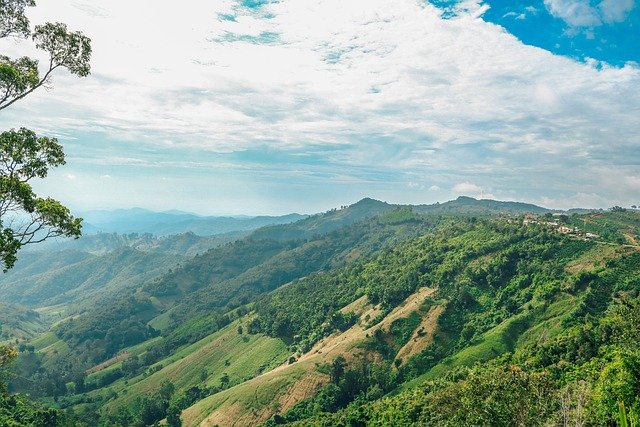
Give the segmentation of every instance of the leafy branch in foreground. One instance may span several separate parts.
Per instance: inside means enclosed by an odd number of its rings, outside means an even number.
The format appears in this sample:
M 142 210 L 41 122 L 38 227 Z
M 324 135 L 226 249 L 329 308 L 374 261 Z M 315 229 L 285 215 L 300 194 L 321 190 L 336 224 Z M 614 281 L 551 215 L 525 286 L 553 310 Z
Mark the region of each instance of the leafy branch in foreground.
M 49 169 L 65 164 L 63 149 L 55 138 L 41 137 L 29 129 L 23 127 L 17 130 L 13 129 L 0 133 L 0 263 L 4 272 L 13 266 L 17 258 L 17 252 L 25 244 L 41 242 L 51 237 L 64 236 L 78 238 L 81 233 L 81 219 L 73 217 L 68 208 L 52 198 L 41 198 L 34 193 L 29 181 L 35 178 L 46 178 Z M 14 59 L 0 54 L 0 111 L 22 99 L 40 87 L 49 83 L 52 74 L 56 69 L 64 68 L 72 74 L 83 77 L 90 73 L 91 46 L 90 39 L 79 32 L 70 32 L 64 23 L 47 23 L 35 26 L 32 33 L 25 11 L 26 7 L 36 6 L 34 0 L 0 0 L 0 37 L 31 38 L 36 48 L 48 53 L 48 60 L 43 68 L 37 59 L 26 57 Z

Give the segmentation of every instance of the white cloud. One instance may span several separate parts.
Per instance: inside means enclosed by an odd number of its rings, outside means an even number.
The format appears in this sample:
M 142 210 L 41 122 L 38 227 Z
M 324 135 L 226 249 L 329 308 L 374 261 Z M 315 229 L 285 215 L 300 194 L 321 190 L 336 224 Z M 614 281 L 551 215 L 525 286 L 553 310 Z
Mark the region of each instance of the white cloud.
M 626 19 L 631 11 L 635 6 L 635 0 L 603 0 L 596 6 L 591 5 L 589 0 L 544 0 L 545 5 L 551 14 L 563 20 L 573 27 L 594 27 L 604 24 L 602 23 L 610 24 L 622 22 Z
M 545 5 L 551 14 L 565 21 L 570 25 L 576 27 L 593 27 L 601 24 L 601 19 L 597 12 L 597 10 L 590 5 L 588 0 L 544 0 Z
M 452 189 L 453 192 L 460 195 L 469 195 L 474 194 L 472 195 L 478 194 L 482 191 L 481 187 L 475 184 L 468 182 L 464 182 L 455 185 Z
M 556 209 L 584 208 L 599 207 L 603 207 L 616 204 L 606 199 L 606 198 L 594 193 L 577 193 L 564 197 L 560 198 L 546 197 L 542 197 L 538 202 L 540 205 Z
M 26 120 L 41 133 L 80 136 L 90 134 L 127 142 L 136 155 L 119 146 L 103 156 L 90 160 L 103 166 L 152 167 L 159 164 L 156 155 L 170 153 L 178 160 L 187 153 L 239 153 L 248 150 L 314 155 L 327 163 L 327 169 L 344 171 L 345 179 L 361 182 L 386 181 L 375 173 L 391 174 L 398 182 L 437 182 L 443 189 L 477 180 L 499 195 L 516 188 L 519 195 L 567 193 L 572 185 L 592 186 L 587 193 L 606 194 L 619 199 L 631 197 L 630 188 L 596 181 L 594 169 L 624 165 L 629 175 L 640 175 L 639 98 L 627 95 L 640 91 L 640 70 L 632 65 L 614 69 L 603 64 L 582 64 L 521 43 L 500 27 L 481 21 L 482 1 L 464 3 L 467 14 L 443 21 L 439 9 L 410 0 L 320 0 L 313 2 L 284 0 L 266 5 L 260 13 L 252 13 L 231 0 L 187 1 L 178 8 L 168 2 L 126 1 L 50 0 L 33 9 L 33 21 L 60 20 L 91 35 L 94 45 L 93 75 L 85 80 L 57 74 L 52 91 L 39 91 L 2 114 L 0 126 L 20 126 Z M 579 0 L 545 0 L 552 13 L 579 26 L 595 25 L 600 20 L 615 20 L 634 3 L 602 1 L 598 10 Z M 18 53 L 23 46 L 2 44 L 3 52 Z M 265 34 L 278 34 L 266 44 L 255 43 Z M 302 175 L 309 175 L 316 167 L 301 163 Z M 238 170 L 210 168 L 221 177 Z M 235 21 L 220 19 L 219 14 L 236 15 Z M 551 179 L 563 175 L 561 186 Z
M 436 192 L 434 191 L 439 191 L 440 189 L 440 187 L 436 185 L 433 185 L 429 187 L 429 191 Z
M 452 196 L 468 196 L 481 199 L 498 199 L 498 197 L 492 193 L 487 191 L 482 187 L 476 184 L 469 182 L 463 182 L 457 184 L 452 188 L 451 192 Z
M 604 22 L 609 23 L 615 23 L 624 21 L 635 6 L 635 0 L 602 0 L 598 6 Z

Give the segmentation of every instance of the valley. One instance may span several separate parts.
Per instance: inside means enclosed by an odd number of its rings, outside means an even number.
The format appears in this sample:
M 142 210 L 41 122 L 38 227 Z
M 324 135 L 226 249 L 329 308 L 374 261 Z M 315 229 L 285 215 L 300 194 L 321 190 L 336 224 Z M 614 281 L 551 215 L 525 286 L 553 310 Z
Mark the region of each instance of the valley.
M 444 407 L 428 414 L 423 411 L 449 393 L 462 393 L 487 381 L 543 381 L 550 395 L 586 383 L 591 394 L 584 408 L 600 419 L 617 419 L 617 407 L 600 398 L 600 379 L 590 366 L 606 368 L 620 358 L 632 370 L 636 343 L 625 336 L 638 330 L 637 318 L 616 318 L 618 310 L 634 310 L 640 289 L 640 249 L 631 242 L 639 236 L 639 212 L 554 213 L 525 205 L 461 198 L 446 204 L 431 206 L 401 206 L 365 199 L 353 205 L 285 224 L 266 226 L 228 240 L 228 236 L 175 235 L 158 239 L 149 235 L 95 235 L 77 243 L 81 249 L 45 248 L 40 252 L 27 252 L 19 265 L 0 282 L 8 314 L 2 319 L 4 343 L 20 348 L 9 390 L 22 393 L 54 407 L 72 423 L 93 423 L 98 413 L 100 426 L 150 425 L 157 422 L 186 426 L 313 425 L 377 425 L 383 418 L 397 425 L 442 423 L 459 415 Z M 564 234 L 549 226 L 525 221 L 525 215 L 548 215 L 567 224 L 579 224 L 602 237 L 595 240 Z M 558 416 L 555 396 L 547 406 L 526 411 L 551 421 Z M 515 417 L 522 409 L 506 401 L 503 410 Z M 598 325 L 614 325 L 605 336 L 597 336 Z M 519 403 L 532 397 L 525 394 L 541 384 L 524 387 Z M 623 379 L 629 388 L 640 386 L 632 377 Z

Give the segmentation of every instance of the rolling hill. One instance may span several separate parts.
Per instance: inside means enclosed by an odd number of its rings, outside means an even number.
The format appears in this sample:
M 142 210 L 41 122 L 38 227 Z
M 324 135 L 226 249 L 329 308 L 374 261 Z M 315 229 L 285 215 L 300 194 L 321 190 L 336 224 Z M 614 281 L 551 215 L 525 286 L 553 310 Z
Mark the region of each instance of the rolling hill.
M 90 420 L 99 412 L 101 425 L 148 425 L 161 420 L 171 425 L 385 425 L 513 425 L 512 420 L 520 418 L 525 425 L 547 425 L 585 415 L 592 425 L 612 424 L 618 418 L 621 401 L 632 415 L 640 403 L 635 397 L 639 387 L 638 311 L 640 291 L 640 214 L 636 212 L 601 212 L 545 217 L 550 211 L 530 205 L 460 198 L 447 204 L 431 206 L 397 206 L 369 199 L 292 223 L 266 227 L 183 261 L 166 272 L 122 287 L 118 298 L 110 300 L 86 287 L 76 286 L 77 295 L 91 295 L 105 303 L 63 321 L 30 341 L 34 351 L 21 354 L 16 367 L 20 378 L 11 386 L 46 400 L 55 397 L 58 406 L 72 411 L 78 419 Z M 135 263 L 115 269 L 136 278 Z M 494 389 L 515 397 L 498 399 L 489 392 Z M 524 213 L 540 215 L 535 221 L 523 221 Z M 612 375 L 620 385 L 609 388 Z M 541 393 L 548 396 L 544 402 L 535 399 Z M 146 253 L 129 246 L 128 251 Z

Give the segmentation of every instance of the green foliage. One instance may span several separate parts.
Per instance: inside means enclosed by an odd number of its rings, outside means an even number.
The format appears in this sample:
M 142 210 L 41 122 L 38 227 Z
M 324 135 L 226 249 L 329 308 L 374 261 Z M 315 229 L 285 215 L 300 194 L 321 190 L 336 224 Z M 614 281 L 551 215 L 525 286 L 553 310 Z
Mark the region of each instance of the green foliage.
M 29 183 L 33 178 L 45 178 L 49 169 L 64 164 L 63 150 L 55 138 L 37 137 L 35 133 L 25 128 L 0 132 L 0 263 L 4 272 L 15 265 L 18 250 L 25 244 L 41 242 L 51 237 L 60 236 L 79 237 L 81 228 L 81 219 L 73 217 L 68 209 L 54 199 L 37 197 Z M 0 56 L 0 111 L 26 96 L 47 82 L 51 74 L 58 68 L 65 68 L 71 73 L 82 77 L 89 74 L 91 51 L 90 40 L 79 32 L 69 32 L 65 24 L 47 24 L 35 26 L 32 37 L 36 47 L 49 53 L 48 69 L 41 77 L 38 68 L 38 61 L 27 57 L 12 59 L 4 55 Z M 25 11 L 26 7 L 36 5 L 32 0 L 1 0 L 0 5 L 0 39 L 6 37 L 29 37 L 31 33 Z
M 9 396 L 0 394 L 0 424 L 4 427 L 19 427 L 23 426 L 44 427 L 70 427 L 79 425 L 77 421 L 63 412 L 52 408 L 47 408 L 30 400 L 26 397 L 22 395 L 13 395 Z
M 56 326 L 61 341 L 43 340 L 33 347 L 42 351 L 21 356 L 37 370 L 53 359 L 43 354 L 68 345 L 69 355 L 54 360 L 64 361 L 60 371 L 47 367 L 50 377 L 37 377 L 63 407 L 74 406 L 89 413 L 100 408 L 114 425 L 139 425 L 163 415 L 171 425 L 180 425 L 179 413 L 195 403 L 202 416 L 215 409 L 240 404 L 244 415 L 276 413 L 270 424 L 329 425 L 599 425 L 616 423 L 622 402 L 631 417 L 637 413 L 640 300 L 640 254 L 631 248 L 597 249 L 606 245 L 562 235 L 542 226 L 523 226 L 516 220 L 418 215 L 408 210 L 390 209 L 387 213 L 306 239 L 286 240 L 291 226 L 280 234 L 275 227 L 256 234 L 278 237 L 267 241 L 250 237 L 215 249 L 144 285 L 134 295 Z M 355 326 L 371 328 L 424 286 L 434 291 L 423 306 L 386 321 L 369 332 L 364 342 L 350 347 L 360 364 L 346 354 L 320 367 L 331 381 L 316 394 L 282 414 L 274 404 L 274 396 L 309 373 L 308 357 L 287 352 L 285 340 L 291 351 L 306 351 L 323 336 Z M 430 308 L 437 304 L 440 315 L 424 351 L 394 363 L 400 349 L 417 333 Z M 88 377 L 64 374 L 72 364 L 100 361 L 122 348 L 137 355 Z M 347 207 L 310 220 L 309 224 L 322 224 L 323 219 L 351 218 Z M 375 320 L 359 317 L 359 303 L 382 313 Z M 290 362 L 272 375 L 259 375 L 289 358 Z M 176 390 L 161 393 L 163 379 L 170 378 Z M 163 334 L 133 348 L 127 346 L 159 334 Z M 161 325 L 162 330 L 148 329 L 148 324 Z M 61 396 L 72 390 L 83 394 Z
M 24 14 L 24 6 L 35 6 L 34 2 L 27 2 L 23 0 L 3 0 L 3 12 L 0 16 L 0 37 L 6 37 L 2 34 L 27 37 L 31 35 L 36 48 L 42 50 L 47 53 L 49 58 L 45 73 L 41 76 L 38 71 L 38 61 L 27 57 L 13 60 L 5 56 L 0 56 L 0 88 L 3 94 L 0 100 L 0 110 L 6 108 L 29 94 L 46 83 L 53 72 L 59 68 L 65 68 L 72 74 L 82 77 L 88 76 L 90 69 L 91 48 L 90 39 L 79 32 L 70 32 L 64 23 L 48 23 L 35 26 L 33 34 L 30 34 L 28 21 Z
M 595 383 L 593 395 L 596 417 L 603 424 L 609 424 L 616 421 L 616 413 L 621 403 L 630 409 L 631 414 L 640 414 L 640 356 L 637 352 L 615 351 L 607 357 L 612 358 L 603 367 Z
M 12 36 L 28 37 L 30 33 L 29 22 L 25 14 L 25 8 L 35 6 L 35 0 L 0 0 L 0 38 Z
M 172 405 L 172 398 L 175 391 L 175 387 L 170 381 L 165 380 L 157 391 L 149 395 L 138 396 L 129 407 L 122 407 L 118 411 L 106 415 L 101 421 L 101 425 L 108 426 L 124 426 L 141 427 L 154 425 L 166 417 L 170 408 L 172 408 L 172 421 L 175 426 L 175 412 L 176 404 Z
M 465 375 L 463 380 L 431 382 L 420 388 L 407 391 L 395 397 L 382 399 L 375 402 L 363 405 L 359 402 L 336 414 L 322 414 L 292 425 L 341 426 L 365 425 L 370 426 L 410 426 L 414 425 L 435 426 L 542 426 L 554 411 L 555 405 L 552 397 L 554 392 L 550 378 L 543 373 L 529 373 L 515 366 L 484 371 L 473 370 Z
M 49 168 L 65 164 L 62 149 L 55 138 L 37 137 L 35 133 L 25 128 L 0 133 L 0 206 L 0 247 L 0 261 L 5 271 L 13 266 L 16 260 L 18 250 L 25 244 L 41 242 L 48 238 L 58 236 L 79 237 L 81 227 L 81 219 L 74 218 L 67 208 L 51 198 L 38 198 L 28 183 L 32 178 L 45 178 Z
M 406 390 L 395 396 L 370 403 L 355 401 L 337 413 L 330 404 L 316 411 L 299 411 L 296 418 L 275 417 L 273 423 L 296 421 L 300 425 L 542 425 L 550 424 L 611 425 L 618 420 L 621 402 L 633 417 L 638 409 L 638 342 L 640 319 L 636 295 L 640 294 L 638 252 L 624 253 L 607 261 L 604 268 L 570 274 L 564 267 L 594 246 L 592 242 L 582 242 L 551 233 L 543 228 L 512 229 L 501 223 L 481 223 L 466 227 L 452 227 L 446 237 L 446 251 L 440 256 L 433 242 L 428 253 L 438 258 L 432 270 L 425 269 L 423 259 L 410 252 L 419 267 L 412 267 L 411 261 L 397 262 L 409 270 L 427 271 L 431 280 L 436 276 L 439 289 L 435 297 L 448 300 L 432 345 L 400 367 L 395 381 L 403 382 L 426 370 L 431 381 L 418 383 L 421 387 Z M 410 316 L 393 323 L 389 332 L 379 330 L 362 346 L 386 356 L 410 334 L 417 322 Z M 374 268 L 376 281 L 392 289 L 401 276 L 379 262 Z M 362 287 L 363 275 L 360 270 L 356 276 L 362 293 L 369 295 Z M 331 403 L 338 392 L 334 387 L 324 401 Z M 411 242 L 399 252 L 405 255 L 415 243 Z M 514 362 L 527 368 L 508 367 Z M 298 307 L 292 306 L 285 309 L 294 313 Z M 276 292 L 293 292 L 289 287 Z
M 302 351 L 309 349 L 312 344 L 335 329 L 330 320 L 341 308 L 365 294 L 373 304 L 378 304 L 385 314 L 422 286 L 439 288 L 438 295 L 450 301 L 440 323 L 443 333 L 459 336 L 465 328 L 465 335 L 460 338 L 459 345 L 465 345 L 469 339 L 479 335 L 519 311 L 521 306 L 536 298 L 548 298 L 559 291 L 557 279 L 563 277 L 562 264 L 553 256 L 558 250 L 574 242 L 540 229 L 525 229 L 500 222 L 442 218 L 432 226 L 433 233 L 398 245 L 392 250 L 384 251 L 372 259 L 335 272 L 311 275 L 258 299 L 255 308 L 259 316 L 254 326 L 267 333 L 296 343 Z M 555 283 L 545 294 L 536 293 L 540 286 Z M 410 334 L 409 324 L 401 335 Z
M 57 336 L 66 342 L 72 347 L 80 350 L 77 355 L 82 357 L 91 364 L 96 364 L 115 355 L 119 350 L 139 343 L 158 335 L 158 331 L 146 324 L 145 319 L 150 319 L 155 312 L 154 306 L 147 300 L 138 300 L 134 298 L 128 298 L 119 301 L 119 307 L 109 306 L 96 310 L 93 317 L 86 316 L 78 320 L 72 319 L 60 325 L 55 331 Z
M 619 427 L 637 427 L 638 423 L 638 419 L 632 412 L 630 415 L 627 411 L 625 406 L 623 402 L 618 402 L 619 410 L 618 419 Z
M 267 425 L 284 424 L 319 416 L 324 413 L 337 411 L 353 402 L 361 404 L 379 399 L 396 385 L 394 373 L 390 372 L 386 366 L 370 361 L 362 361 L 349 369 L 346 368 L 345 359 L 339 356 L 332 363 L 329 367 L 329 373 L 331 377 L 331 383 L 319 391 L 313 398 L 300 402 L 284 414 L 273 418 Z

